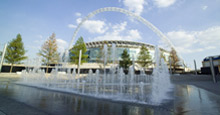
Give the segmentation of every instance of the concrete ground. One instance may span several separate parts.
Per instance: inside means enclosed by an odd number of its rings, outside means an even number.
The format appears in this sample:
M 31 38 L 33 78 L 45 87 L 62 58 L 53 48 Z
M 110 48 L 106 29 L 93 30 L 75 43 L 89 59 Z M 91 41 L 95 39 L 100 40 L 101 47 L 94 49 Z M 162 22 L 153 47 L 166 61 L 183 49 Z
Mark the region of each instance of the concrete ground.
M 204 89 L 215 94 L 220 95 L 220 75 L 217 76 L 217 83 L 214 83 L 211 75 L 175 75 L 171 76 L 171 79 L 172 83 L 177 84 L 192 85 L 193 85 L 200 88 Z
M 220 76 L 218 76 L 218 81 L 217 83 L 213 83 L 211 76 L 212 75 L 173 75 L 171 78 L 172 83 L 177 84 L 193 85 L 200 88 L 204 89 L 215 94 L 220 95 Z M 47 112 L 43 111 L 21 102 L 19 102 L 13 99 L 11 99 L 6 96 L 4 96 L 0 94 L 0 115 L 44 115 L 48 114 Z M 1 72 L 0 77 L 0 85 L 5 84 L 9 84 L 10 82 L 14 82 L 18 80 L 20 78 L 19 75 L 15 74 L 2 74 Z

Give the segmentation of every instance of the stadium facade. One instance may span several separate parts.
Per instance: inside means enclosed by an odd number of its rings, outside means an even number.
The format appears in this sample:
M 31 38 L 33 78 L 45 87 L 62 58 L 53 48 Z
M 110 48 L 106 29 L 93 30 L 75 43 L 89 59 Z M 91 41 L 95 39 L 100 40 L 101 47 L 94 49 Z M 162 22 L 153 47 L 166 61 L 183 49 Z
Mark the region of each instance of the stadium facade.
M 119 40 L 105 40 L 101 41 L 97 41 L 87 42 L 86 45 L 88 51 L 87 52 L 89 59 L 89 61 L 87 62 L 93 63 L 97 62 L 98 58 L 98 57 L 100 54 L 100 52 L 103 48 L 104 44 L 107 44 L 108 48 L 109 46 L 110 53 L 111 51 L 112 44 L 115 44 L 116 46 L 115 53 L 116 51 L 116 60 L 121 60 L 121 54 L 122 54 L 124 49 L 128 49 L 127 50 L 130 56 L 130 58 L 134 57 L 134 60 L 137 61 L 138 55 L 140 51 L 140 49 L 142 45 L 146 46 L 148 49 L 153 60 L 154 54 L 155 46 L 153 45 L 140 42 L 129 41 Z M 169 54 L 169 52 L 161 48 L 160 49 L 163 53 L 166 59 L 167 60 L 168 60 Z

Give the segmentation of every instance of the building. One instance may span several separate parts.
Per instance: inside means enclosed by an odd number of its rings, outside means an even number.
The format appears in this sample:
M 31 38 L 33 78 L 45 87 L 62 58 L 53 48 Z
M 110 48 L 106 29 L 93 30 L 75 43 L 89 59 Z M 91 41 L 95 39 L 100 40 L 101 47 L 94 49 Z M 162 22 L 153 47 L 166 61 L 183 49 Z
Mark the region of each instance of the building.
M 212 57 L 213 61 L 213 63 L 215 71 L 216 74 L 220 73 L 220 55 L 215 55 L 217 56 L 209 56 L 204 58 L 202 62 L 202 66 L 201 71 L 202 74 L 211 74 L 210 63 L 210 59 L 208 58 Z
M 121 54 L 122 54 L 124 49 L 128 49 L 127 50 L 131 58 L 133 57 L 135 61 L 137 60 L 140 49 L 142 45 L 145 45 L 148 49 L 153 61 L 155 47 L 154 45 L 138 42 L 131 41 L 117 40 L 105 40 L 101 41 L 97 41 L 89 42 L 85 43 L 88 51 L 87 50 L 88 58 L 88 63 L 84 63 L 80 66 L 81 70 L 80 72 L 83 73 L 88 73 L 89 69 L 92 69 L 94 72 L 96 69 L 100 69 L 101 72 L 103 68 L 103 63 L 97 63 L 99 57 L 98 57 L 100 53 L 103 48 L 104 44 L 108 44 L 107 45 L 109 48 L 110 51 L 112 46 L 114 43 L 116 47 L 115 51 L 116 55 L 116 57 L 115 55 L 117 61 L 121 60 Z M 14 65 L 13 73 L 14 72 L 20 71 L 25 68 L 25 65 Z M 64 65 L 64 68 L 71 68 L 73 71 L 73 68 L 77 68 L 77 65 L 70 63 L 68 63 Z M 167 61 L 168 61 L 169 53 L 169 52 L 161 48 L 160 49 L 163 53 L 164 54 Z M 8 64 L 4 64 L 3 71 L 4 72 L 8 72 L 10 68 L 10 65 Z M 49 72 L 52 72 L 50 71 L 56 67 L 54 65 L 50 65 L 49 68 Z M 109 69 L 112 65 L 112 63 L 110 63 L 105 66 L 107 68 L 107 72 Z M 138 65 L 139 64 L 134 65 L 136 66 L 135 69 L 138 70 L 140 69 Z M 44 69 L 47 67 L 43 65 L 42 64 L 41 68 Z M 33 68 L 33 66 L 28 67 L 31 68 Z M 151 65 L 151 69 L 152 71 L 152 67 Z M 112 58 L 108 58 L 111 59 L 113 59 Z M 74 54 L 69 54 L 72 55 Z M 110 57 L 110 55 L 108 56 Z
M 134 58 L 135 62 L 137 60 L 138 56 L 138 54 L 140 51 L 141 46 L 144 45 L 147 47 L 153 59 L 154 55 L 154 51 L 155 47 L 153 45 L 144 43 L 131 41 L 117 40 L 106 40 L 102 41 L 99 41 L 87 42 L 86 45 L 88 51 L 87 53 L 89 58 L 88 62 L 97 62 L 98 57 L 100 52 L 103 48 L 104 44 L 108 44 L 107 45 L 109 48 L 110 51 L 113 43 L 114 44 L 116 45 L 115 54 L 116 52 L 116 60 L 121 60 L 121 54 L 122 54 L 124 49 L 128 49 L 127 50 L 131 58 Z M 166 60 L 168 60 L 169 54 L 169 52 L 161 48 L 160 49 L 163 53 L 165 56 Z

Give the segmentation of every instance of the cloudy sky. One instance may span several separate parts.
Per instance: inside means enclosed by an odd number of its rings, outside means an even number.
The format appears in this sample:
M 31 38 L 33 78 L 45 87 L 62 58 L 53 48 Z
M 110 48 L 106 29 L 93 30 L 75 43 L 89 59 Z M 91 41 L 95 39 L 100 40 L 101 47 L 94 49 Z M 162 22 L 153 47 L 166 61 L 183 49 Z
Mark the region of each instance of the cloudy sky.
M 83 18 L 91 12 L 104 7 L 116 7 L 123 8 L 143 17 L 154 25 L 168 37 L 174 45 L 181 56 L 189 67 L 193 68 L 193 60 L 196 59 L 198 65 L 200 68 L 202 59 L 207 56 L 214 55 L 220 55 L 220 0 L 55 0 L 0 0 L 0 41 L 1 49 L 3 44 L 8 42 L 14 38 L 19 33 L 21 34 L 24 42 L 25 48 L 28 51 L 27 56 L 34 58 L 45 40 L 54 32 L 56 35 L 60 53 L 66 48 L 67 48 L 72 38 L 74 31 Z M 95 15 L 83 24 L 76 38 L 82 36 L 85 41 L 89 41 L 109 39 L 114 40 L 129 40 L 143 42 L 155 45 L 164 46 L 158 36 L 146 26 L 133 18 L 121 13 L 115 12 L 106 12 Z

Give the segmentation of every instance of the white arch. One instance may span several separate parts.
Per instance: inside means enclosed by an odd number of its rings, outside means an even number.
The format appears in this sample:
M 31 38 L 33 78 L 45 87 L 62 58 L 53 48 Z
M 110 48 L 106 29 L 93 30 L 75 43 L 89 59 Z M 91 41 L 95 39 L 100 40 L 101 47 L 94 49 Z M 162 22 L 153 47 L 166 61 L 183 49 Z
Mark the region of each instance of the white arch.
M 121 8 L 113 7 L 104 7 L 106 8 L 101 8 L 94 11 L 89 14 L 83 19 L 82 20 L 79 24 L 74 32 L 72 39 L 69 45 L 68 49 L 71 49 L 72 45 L 79 30 L 83 23 L 89 19 L 90 18 L 97 14 L 104 12 L 110 11 L 124 13 L 122 14 L 126 14 L 138 20 L 144 24 L 148 27 L 155 33 L 157 34 L 157 36 L 166 42 L 169 46 L 174 48 L 173 44 L 170 41 L 162 32 L 151 23 L 142 17 L 135 14 L 127 10 Z

